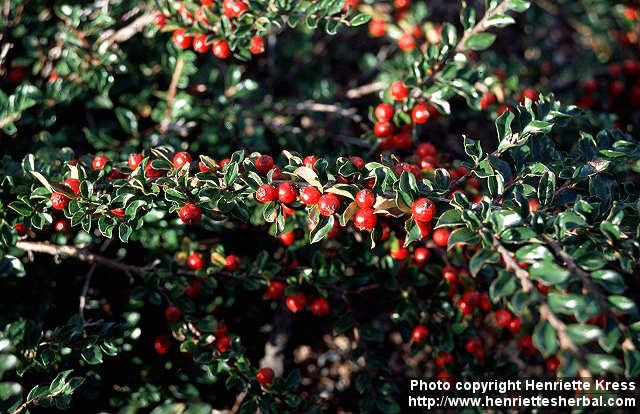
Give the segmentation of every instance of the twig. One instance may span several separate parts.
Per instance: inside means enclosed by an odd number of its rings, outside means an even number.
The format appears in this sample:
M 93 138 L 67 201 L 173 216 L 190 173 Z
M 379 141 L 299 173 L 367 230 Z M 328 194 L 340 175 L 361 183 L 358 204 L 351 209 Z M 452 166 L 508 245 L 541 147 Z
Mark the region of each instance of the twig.
M 162 131 L 166 131 L 169 125 L 173 110 L 173 106 L 177 92 L 177 88 L 178 84 L 182 71 L 184 67 L 184 61 L 182 57 L 178 57 L 176 61 L 176 65 L 172 76 L 168 91 L 167 90 L 165 117 L 162 122 L 161 129 Z
M 95 262 L 91 266 L 85 277 L 85 281 L 79 298 L 79 315 L 82 321 L 85 321 L 84 315 L 84 311 L 86 304 L 86 298 L 90 285 L 93 274 L 97 265 Z
M 125 42 L 153 22 L 155 16 L 155 12 L 147 12 L 130 23 L 126 26 L 114 32 L 115 31 L 106 32 L 97 39 L 96 43 L 100 49 L 105 50 L 112 46 L 113 44 Z
M 345 96 L 350 99 L 357 99 L 364 96 L 383 90 L 387 87 L 387 83 L 383 81 L 374 81 L 374 82 L 356 87 L 348 90 L 345 92 Z

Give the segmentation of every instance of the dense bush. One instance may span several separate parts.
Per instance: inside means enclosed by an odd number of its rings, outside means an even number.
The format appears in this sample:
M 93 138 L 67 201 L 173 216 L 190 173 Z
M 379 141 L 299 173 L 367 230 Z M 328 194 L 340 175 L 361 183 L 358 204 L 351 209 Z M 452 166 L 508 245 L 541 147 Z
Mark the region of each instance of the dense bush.
M 408 377 L 423 376 L 449 380 L 510 375 L 606 376 L 636 378 L 640 372 L 638 294 L 640 217 L 638 181 L 640 170 L 640 62 L 636 60 L 640 35 L 637 7 L 611 0 L 558 1 L 488 0 L 484 2 L 332 0 L 121 1 L 72 2 L 23 0 L 4 3 L 0 37 L 0 106 L 2 195 L 0 213 L 0 410 L 14 413 L 59 411 L 185 413 L 228 412 L 400 412 L 404 407 Z

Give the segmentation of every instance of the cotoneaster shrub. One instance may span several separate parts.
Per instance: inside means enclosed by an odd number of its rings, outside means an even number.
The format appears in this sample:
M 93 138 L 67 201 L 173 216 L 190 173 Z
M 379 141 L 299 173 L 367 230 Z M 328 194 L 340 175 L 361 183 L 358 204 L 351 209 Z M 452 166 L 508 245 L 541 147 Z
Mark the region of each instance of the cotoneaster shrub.
M 611 1 L 578 1 L 533 5 L 521 0 L 487 0 L 482 7 L 444 2 L 273 1 L 114 2 L 12 2 L 2 15 L 0 121 L 3 148 L 0 217 L 0 408 L 11 413 L 62 411 L 101 412 L 205 413 L 214 409 L 235 412 L 402 412 L 409 377 L 424 376 L 448 380 L 515 375 L 603 376 L 636 378 L 639 374 L 637 284 L 640 250 L 638 109 L 640 105 L 637 8 Z M 586 10 L 601 11 L 597 20 L 586 17 Z

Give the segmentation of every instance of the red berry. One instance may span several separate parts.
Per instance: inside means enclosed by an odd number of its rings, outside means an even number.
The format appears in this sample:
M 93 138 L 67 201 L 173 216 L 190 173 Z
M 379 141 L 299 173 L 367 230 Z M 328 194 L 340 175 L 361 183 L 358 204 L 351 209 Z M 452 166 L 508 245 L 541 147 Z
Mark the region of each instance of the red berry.
M 194 14 L 194 19 L 196 22 L 200 22 L 206 24 L 210 23 L 209 22 L 208 18 L 206 16 L 205 10 L 205 6 L 200 6 L 196 11 Z
M 162 171 L 156 169 L 152 166 L 151 162 L 148 162 L 145 167 L 144 174 L 147 178 L 156 178 L 162 175 Z
M 297 191 L 292 183 L 287 181 L 288 182 L 283 182 L 278 185 L 278 200 L 281 202 L 286 204 L 291 203 L 296 200 L 297 196 Z
M 198 166 L 198 170 L 202 173 L 210 172 L 214 171 L 214 169 L 210 167 L 205 163 L 203 161 L 199 161 Z
M 310 308 L 311 313 L 318 317 L 327 316 L 330 312 L 330 306 L 328 301 L 324 298 L 317 298 L 311 303 Z
M 215 56 L 220 59 L 227 59 L 231 54 L 231 52 L 227 41 L 223 39 L 222 40 L 218 40 L 213 43 L 212 47 L 212 51 Z
M 69 224 L 67 220 L 63 219 L 59 220 L 57 220 L 54 224 L 54 230 L 57 232 L 66 232 L 69 228 Z
M 318 203 L 318 208 L 321 215 L 326 216 L 330 216 L 334 214 L 340 207 L 340 200 L 338 196 L 332 193 L 325 193 L 319 198 Z
M 264 299 L 271 300 L 277 300 L 281 299 L 284 295 L 285 291 L 285 284 L 277 280 L 272 280 L 268 286 L 263 296 Z
M 415 49 L 416 43 L 415 39 L 411 33 L 403 33 L 398 40 L 398 46 L 400 50 L 405 51 L 411 51 Z
M 166 24 L 166 16 L 165 16 L 160 12 L 159 12 L 154 15 L 154 24 L 159 27 L 164 27 Z
M 177 152 L 173 157 L 172 161 L 174 168 L 178 169 L 182 167 L 184 165 L 192 162 L 192 158 L 190 154 L 187 152 Z
M 422 198 L 415 201 L 412 205 L 411 209 L 414 220 L 421 222 L 427 222 L 431 221 L 435 213 L 435 207 L 434 203 L 430 200 L 426 198 Z
M 18 236 L 22 236 L 21 237 L 26 235 L 28 231 L 28 227 L 25 224 L 21 223 L 16 223 L 14 226 L 15 229 L 18 234 Z
M 403 247 L 403 242 L 402 240 L 398 240 L 397 246 L 390 249 L 390 254 L 393 259 L 400 261 L 406 259 L 408 256 L 409 252 L 407 248 Z
M 432 238 L 435 244 L 440 247 L 444 247 L 447 246 L 450 233 L 448 229 L 442 228 L 438 228 L 440 229 L 436 229 L 433 233 Z
M 369 33 L 374 37 L 381 37 L 385 35 L 386 31 L 386 24 L 384 20 L 382 19 L 373 18 L 370 22 L 369 25 Z
M 483 95 L 483 96 L 480 101 L 480 105 L 483 110 L 487 108 L 490 105 L 494 104 L 496 101 L 496 97 L 492 92 L 488 91 Z
M 357 8 L 359 4 L 359 0 L 345 0 L 343 6 L 343 11 L 347 12 L 351 9 L 355 9 Z
M 450 284 L 456 284 L 459 280 L 458 274 L 458 270 L 455 267 L 448 265 L 442 268 L 442 277 Z
M 231 254 L 227 256 L 226 255 L 224 267 L 225 270 L 233 272 L 239 269 L 240 265 L 240 258 L 235 255 Z
M 251 40 L 251 43 L 249 49 L 250 53 L 255 55 L 260 54 L 262 54 L 265 50 L 264 39 L 262 36 L 254 35 Z
M 495 318 L 497 325 L 501 328 L 507 327 L 511 321 L 512 320 L 512 316 L 510 312 L 508 310 L 504 309 L 500 309 L 495 312 Z
M 482 345 L 483 347 L 482 340 L 479 338 L 469 338 L 465 343 L 465 350 L 470 353 L 474 354 L 479 351 L 482 350 Z
M 227 351 L 231 344 L 231 337 L 229 336 L 222 336 L 218 338 L 217 337 L 215 344 L 216 348 L 219 352 L 223 354 Z
M 358 191 L 355 196 L 355 200 L 359 208 L 371 208 L 375 204 L 376 198 L 375 194 L 371 191 L 367 189 L 363 189 Z
M 185 30 L 181 28 L 176 30 L 173 33 L 173 40 L 176 45 L 177 46 L 182 49 L 186 49 L 190 47 L 191 47 L 193 39 L 190 35 L 185 34 Z
M 451 353 L 445 352 L 441 352 L 435 359 L 435 363 L 438 367 L 443 368 L 447 365 L 450 365 L 453 361 L 453 357 Z
M 241 0 L 224 0 L 222 5 L 225 15 L 230 18 L 234 18 L 238 17 L 242 14 L 248 10 L 248 5 Z
M 95 170 L 101 170 L 105 167 L 109 160 L 107 157 L 99 155 L 95 156 L 92 162 L 92 168 Z
M 188 224 L 195 224 L 199 222 L 202 217 L 202 213 L 200 208 L 194 204 L 189 203 L 183 206 L 179 211 L 179 216 L 183 223 Z
M 300 199 L 304 205 L 310 206 L 317 204 L 322 194 L 320 192 L 316 187 L 310 186 L 306 186 L 308 187 L 303 187 L 300 191 Z
M 521 100 L 521 104 L 525 102 L 525 98 L 527 98 L 533 101 L 537 101 L 539 96 L 539 93 L 535 90 L 531 88 L 526 88 L 523 92 Z
M 398 149 L 403 150 L 410 149 L 413 145 L 413 141 L 412 137 L 411 132 L 407 130 L 404 130 L 393 136 L 393 146 Z M 401 163 L 402 165 L 407 167 L 407 171 L 411 173 L 411 165 L 407 163 Z
M 174 306 L 170 306 L 166 308 L 165 313 L 166 320 L 169 322 L 175 322 L 179 320 L 181 316 L 181 311 L 178 307 Z
M 55 192 L 53 193 L 52 193 L 50 197 L 50 201 L 52 205 L 52 208 L 58 210 L 63 210 L 67 205 L 69 201 L 69 198 L 65 195 L 61 193 Z
M 377 222 L 377 216 L 374 214 L 374 210 L 370 208 L 362 208 L 355 214 L 353 220 L 355 228 L 360 231 L 364 230 L 368 231 L 372 230 L 375 226 Z
M 274 166 L 274 161 L 272 157 L 268 155 L 262 155 L 258 157 L 254 161 L 256 169 L 260 174 L 265 174 L 271 170 Z
M 124 209 L 122 208 L 115 208 L 110 210 L 110 212 L 114 215 L 118 217 L 124 217 L 126 214 Z
M 436 153 L 436 149 L 434 145 L 430 143 L 421 143 L 417 146 L 416 150 L 416 154 L 420 159 L 424 159 L 426 157 L 433 157 Z
M 423 247 L 419 247 L 415 249 L 414 254 L 414 259 L 417 264 L 422 264 L 428 260 L 430 256 L 430 252 L 427 248 Z
M 160 335 L 162 336 L 157 336 L 154 341 L 154 349 L 156 353 L 160 355 L 164 355 L 168 353 L 171 347 L 171 343 L 170 339 L 166 336 L 164 335 Z
M 534 214 L 539 208 L 540 204 L 539 204 L 538 200 L 534 199 L 529 199 L 528 202 L 528 209 L 530 213 L 530 214 Z
M 387 103 L 382 103 L 377 105 L 374 112 L 377 120 L 380 122 L 387 122 L 392 119 L 394 114 L 394 110 L 393 106 Z
M 207 44 L 207 35 L 205 34 L 197 34 L 193 39 L 193 48 L 196 52 L 200 53 L 204 53 L 208 51 L 210 49 L 209 48 Z
M 134 170 L 139 166 L 143 159 L 144 158 L 142 154 L 138 153 L 133 153 L 128 156 L 128 166 L 133 170 Z
M 289 231 L 282 233 L 279 237 L 279 239 L 283 245 L 288 246 L 289 246 L 294 243 L 296 239 L 295 232 L 293 231 Z
M 193 252 L 188 256 L 187 261 L 187 267 L 192 270 L 197 270 L 202 268 L 204 264 L 204 258 L 202 254 L 197 252 Z
M 295 293 L 297 294 L 287 296 L 285 302 L 287 307 L 291 312 L 295 313 L 303 310 L 305 306 L 307 301 L 306 296 L 301 292 Z
M 73 191 L 73 193 L 77 194 L 79 193 L 80 185 L 80 180 L 73 178 L 68 178 L 63 181 L 64 185 Z
M 516 333 L 520 330 L 521 324 L 521 320 L 518 316 L 514 316 L 511 320 L 507 327 L 509 331 L 515 334 Z
M 263 386 L 270 385 L 273 380 L 275 374 L 274 373 L 273 369 L 272 369 L 268 367 L 264 367 L 266 368 L 262 368 L 257 372 L 256 377 L 257 381 Z
M 277 189 L 273 186 L 269 184 L 262 184 L 256 191 L 255 196 L 256 200 L 262 203 L 266 203 L 272 201 L 276 199 L 278 195 Z
M 359 171 L 363 169 L 365 165 L 365 161 L 360 157 L 356 156 L 350 156 L 349 158 L 350 160 L 356 168 Z
M 185 294 L 190 298 L 194 298 L 200 295 L 201 291 L 201 282 L 200 280 L 196 280 L 190 285 L 189 285 L 185 291 Z
M 220 320 L 217 324 L 216 330 L 213 333 L 214 337 L 219 338 L 226 336 L 228 336 L 228 328 L 225 322 Z
M 536 349 L 533 344 L 532 337 L 529 335 L 524 335 L 519 339 L 518 344 L 519 347 L 522 353 L 526 355 L 532 355 L 536 353 Z
M 398 80 L 398 81 L 393 82 L 390 88 L 390 93 L 394 100 L 404 100 L 408 95 L 409 90 L 403 82 Z
M 412 110 L 411 116 L 414 123 L 419 124 L 424 124 L 428 119 L 430 115 L 426 105 L 422 103 L 419 103 L 414 106 Z
M 412 332 L 412 341 L 416 343 L 420 343 L 424 342 L 427 338 L 428 334 L 428 328 L 424 325 L 420 324 L 420 325 L 415 326 Z
M 313 155 L 309 155 L 304 158 L 303 163 L 304 166 L 309 168 L 314 169 L 316 163 L 319 159 L 317 156 Z
M 377 137 L 382 138 L 390 136 L 393 132 L 393 125 L 389 122 L 384 122 L 380 121 L 382 122 L 376 122 L 374 126 L 374 133 Z
M 545 364 L 548 371 L 552 372 L 556 372 L 558 369 L 560 365 L 560 360 L 556 357 L 554 356 L 546 360 Z

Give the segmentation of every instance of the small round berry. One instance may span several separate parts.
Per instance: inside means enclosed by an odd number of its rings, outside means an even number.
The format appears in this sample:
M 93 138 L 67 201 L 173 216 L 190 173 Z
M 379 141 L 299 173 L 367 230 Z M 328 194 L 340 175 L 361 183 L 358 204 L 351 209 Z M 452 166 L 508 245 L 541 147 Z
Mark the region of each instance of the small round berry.
M 20 236 L 21 237 L 26 235 L 28 231 L 28 227 L 25 224 L 21 223 L 16 223 L 14 226 L 15 229 L 19 237 Z
M 240 266 L 240 259 L 237 255 L 230 254 L 225 257 L 224 269 L 232 272 L 238 270 Z
M 109 160 L 106 156 L 96 155 L 98 156 L 95 156 L 92 162 L 92 168 L 95 170 L 101 170 L 105 167 Z
M 419 247 L 415 249 L 414 254 L 414 259 L 417 264 L 422 264 L 426 262 L 429 258 L 430 256 L 430 252 L 427 248 L 423 247 Z
M 50 201 L 52 205 L 52 208 L 58 210 L 62 210 L 68 205 L 69 199 L 66 195 L 57 192 L 53 192 L 50 197 Z
M 496 97 L 492 92 L 488 91 L 483 95 L 483 96 L 480 101 L 480 105 L 482 110 L 484 110 L 489 106 L 495 103 L 496 101 Z
M 418 222 L 427 222 L 431 221 L 435 213 L 435 205 L 430 199 L 422 198 L 415 201 L 412 205 L 411 209 L 414 220 Z
M 154 25 L 156 25 L 158 27 L 164 27 L 166 24 L 166 16 L 160 12 L 159 12 L 154 15 Z
M 370 21 L 369 26 L 369 33 L 374 37 L 381 37 L 385 35 L 386 31 L 386 24 L 384 20 L 378 18 L 374 18 Z
M 223 354 L 228 350 L 231 345 L 231 337 L 229 336 L 222 336 L 218 338 L 217 337 L 215 344 L 216 349 L 222 354 Z
M 201 293 L 201 282 L 200 280 L 196 280 L 191 284 L 189 285 L 185 291 L 185 293 L 189 298 L 193 298 L 198 297 Z
M 258 35 L 254 35 L 251 40 L 251 44 L 250 45 L 249 50 L 251 54 L 256 55 L 264 53 L 265 49 L 264 39 L 263 37 Z
M 178 169 L 182 167 L 184 165 L 192 162 L 192 158 L 190 154 L 187 152 L 182 151 L 184 152 L 179 152 L 174 155 L 172 161 L 174 168 Z
M 67 220 L 63 219 L 59 220 L 57 220 L 54 224 L 54 230 L 59 233 L 68 231 L 69 227 L 69 224 Z
M 187 261 L 187 267 L 192 270 L 197 270 L 202 268 L 204 264 L 204 258 L 202 254 L 198 252 L 193 252 L 188 256 Z
M 530 214 L 534 214 L 539 208 L 540 204 L 537 199 L 529 199 L 528 202 L 528 209 L 530 213 Z
M 523 92 L 521 100 L 521 103 L 524 103 L 526 98 L 527 98 L 533 101 L 537 101 L 539 96 L 539 93 L 534 89 L 530 88 L 526 88 Z
M 204 162 L 203 161 L 199 161 L 198 164 L 198 169 L 201 173 L 205 173 L 214 171 L 214 169 L 209 166 Z
M 403 100 L 408 96 L 409 91 L 405 84 L 401 81 L 399 80 L 394 82 L 393 82 L 390 88 L 390 92 L 393 99 L 398 101 Z
M 560 360 L 556 357 L 554 356 L 546 360 L 545 364 L 548 371 L 552 372 L 556 372 L 560 366 Z
M 398 243 L 396 247 L 392 247 L 390 250 L 390 254 L 392 258 L 399 261 L 403 260 L 407 258 L 409 254 L 409 252 L 407 248 L 403 247 L 403 243 L 405 243 L 401 240 L 398 240 Z
M 374 113 L 376 118 L 379 122 L 387 122 L 392 119 L 394 114 L 394 110 L 393 106 L 387 103 L 381 103 L 376 106 Z
M 201 6 L 195 11 L 194 15 L 194 19 L 196 22 L 200 22 L 206 24 L 210 23 L 207 17 L 206 18 L 205 5 Z
M 303 187 L 300 191 L 300 199 L 304 205 L 310 206 L 317 204 L 322 194 L 320 192 L 316 187 L 310 186 L 306 186 L 308 187 Z
M 416 151 L 416 155 L 421 159 L 423 159 L 427 157 L 431 157 L 435 156 L 436 152 L 436 150 L 435 146 L 431 143 L 422 143 L 417 146 Z
M 176 30 L 173 33 L 173 40 L 176 45 L 177 46 L 182 49 L 186 49 L 190 47 L 191 47 L 193 39 L 192 36 L 185 34 L 185 30 L 181 28 Z
M 458 269 L 452 266 L 448 265 L 442 268 L 442 277 L 450 284 L 457 284 L 459 280 L 458 274 L 459 275 Z
M 222 5 L 225 15 L 230 18 L 237 18 L 249 9 L 248 5 L 244 1 L 240 0 L 224 0 Z
M 465 344 L 465 350 L 468 352 L 473 354 L 482 349 L 483 345 L 481 339 L 476 337 L 477 338 L 468 338 Z
M 515 333 L 519 332 L 521 325 L 521 320 L 518 316 L 514 316 L 511 320 L 507 326 L 510 332 Z
M 365 161 L 360 157 L 356 156 L 350 156 L 349 158 L 350 160 L 354 165 L 358 171 L 362 170 L 363 169 L 365 165 Z
M 162 171 L 154 168 L 151 162 L 148 162 L 145 167 L 144 172 L 145 177 L 150 178 L 156 178 L 161 176 L 162 175 Z
M 138 153 L 133 153 L 128 156 L 128 166 L 132 169 L 130 170 L 135 170 L 140 164 L 144 158 L 142 154 Z
M 411 51 L 415 49 L 416 43 L 415 39 L 411 33 L 403 33 L 398 40 L 398 45 L 399 49 L 406 52 Z
M 379 121 L 381 122 L 376 122 L 374 126 L 374 133 L 377 137 L 382 138 L 390 136 L 393 132 L 393 125 L 389 122 L 385 122 Z
M 255 197 L 258 202 L 262 203 L 266 203 L 275 200 L 278 196 L 278 192 L 276 188 L 272 185 L 268 184 L 263 184 L 256 190 Z
M 269 284 L 263 296 L 264 299 L 271 300 L 277 300 L 281 299 L 284 295 L 286 286 L 283 282 L 276 280 L 272 280 Z
M 398 149 L 403 150 L 410 149 L 413 145 L 413 141 L 412 137 L 411 132 L 407 130 L 404 130 L 393 136 L 393 146 Z M 400 164 L 409 166 L 411 164 L 405 163 Z
M 497 325 L 501 328 L 507 327 L 511 321 L 512 320 L 512 316 L 510 312 L 508 310 L 504 309 L 500 309 L 495 312 L 495 318 Z
M 81 183 L 79 179 L 72 178 L 68 178 L 64 180 L 63 184 L 74 192 L 72 193 L 78 194 L 80 189 L 80 183 Z
M 424 124 L 428 120 L 430 115 L 426 105 L 422 103 L 418 103 L 413 107 L 411 115 L 413 122 L 417 124 Z
M 166 320 L 169 322 L 176 322 L 180 319 L 181 315 L 181 311 L 178 307 L 174 306 L 170 306 L 166 308 L 165 313 Z
M 325 193 L 319 198 L 318 203 L 318 208 L 321 215 L 326 216 L 330 216 L 334 214 L 340 207 L 340 200 L 338 196 L 332 193 Z
M 327 316 L 330 312 L 330 305 L 328 301 L 324 298 L 317 298 L 311 303 L 310 308 L 311 313 L 318 317 Z
M 345 0 L 343 6 L 343 10 L 344 12 L 348 12 L 351 9 L 355 9 L 357 8 L 359 4 L 359 0 Z
M 261 174 L 265 174 L 269 172 L 270 170 L 274 168 L 274 161 L 272 157 L 268 155 L 262 155 L 258 157 L 254 160 L 256 170 Z
M 125 210 L 122 208 L 115 208 L 110 210 L 110 212 L 115 216 L 120 217 L 124 217 L 126 214 Z
M 442 368 L 453 363 L 453 356 L 451 353 L 447 352 L 441 352 L 435 359 L 435 363 L 438 367 Z
M 169 338 L 165 335 L 160 335 L 162 336 L 157 336 L 154 341 L 154 349 L 156 353 L 160 355 L 164 355 L 168 353 L 171 347 L 171 342 Z
M 214 42 L 212 46 L 212 52 L 217 58 L 222 59 L 227 59 L 231 54 L 231 52 L 227 41 L 223 39 Z
M 362 208 L 355 214 L 353 219 L 354 225 L 356 229 L 362 231 L 362 230 L 369 231 L 373 229 L 377 223 L 377 217 L 374 213 L 374 210 L 370 208 Z
M 443 247 L 447 246 L 450 233 L 447 229 L 443 228 L 439 228 L 434 231 L 432 237 L 433 240 L 436 245 L 436 246 Z
M 286 181 L 279 184 L 278 187 L 278 200 L 281 202 L 286 204 L 291 203 L 296 200 L 297 196 L 297 190 L 291 182 Z
M 306 296 L 301 292 L 295 293 L 297 294 L 287 296 L 285 303 L 287 307 L 291 312 L 295 313 L 303 310 L 305 306 L 307 301 Z
M 183 206 L 179 211 L 179 216 L 183 223 L 188 224 L 195 224 L 199 222 L 202 217 L 202 213 L 200 208 L 194 204 L 188 203 Z
M 319 159 L 317 156 L 313 155 L 309 155 L 304 158 L 303 163 L 304 166 L 310 168 L 314 170 L 315 169 L 315 165 Z
M 358 191 L 355 196 L 355 200 L 357 204 L 361 209 L 366 208 L 371 208 L 375 204 L 376 198 L 375 194 L 370 190 L 364 189 Z
M 420 325 L 415 326 L 412 332 L 412 341 L 415 343 L 421 343 L 425 341 L 427 339 L 428 335 L 428 328 L 424 325 L 420 324 Z
M 266 386 L 271 384 L 273 380 L 275 374 L 273 369 L 268 367 L 264 367 L 266 368 L 262 368 L 257 372 L 256 377 L 257 381 L 263 386 Z
M 208 51 L 210 49 L 209 48 L 207 44 L 207 35 L 205 34 L 197 34 L 193 39 L 193 48 L 196 52 L 200 53 L 204 53 Z
M 292 245 L 295 241 L 296 240 L 296 236 L 294 231 L 288 231 L 283 233 L 278 237 L 281 242 L 284 246 L 288 246 Z

